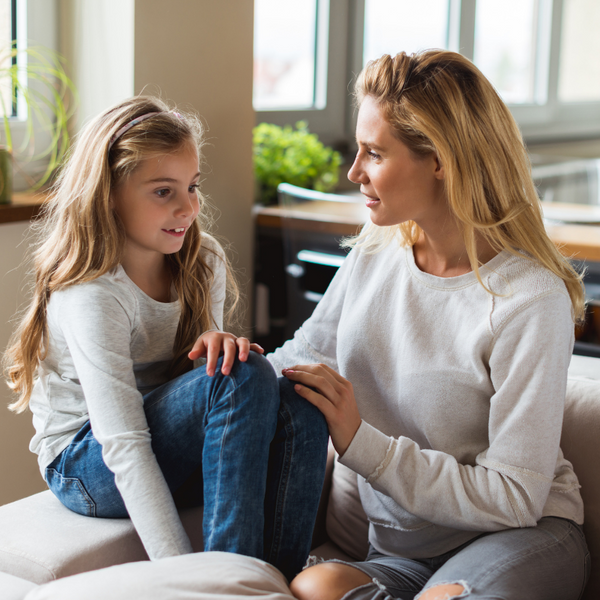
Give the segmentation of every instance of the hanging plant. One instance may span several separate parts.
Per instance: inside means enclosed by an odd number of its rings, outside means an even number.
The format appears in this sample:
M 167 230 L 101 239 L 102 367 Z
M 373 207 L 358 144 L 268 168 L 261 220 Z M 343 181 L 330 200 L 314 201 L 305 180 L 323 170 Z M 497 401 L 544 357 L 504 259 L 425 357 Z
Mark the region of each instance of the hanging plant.
M 49 181 L 68 149 L 70 138 L 68 128 L 69 119 L 73 115 L 77 99 L 76 87 L 66 73 L 64 67 L 64 59 L 58 54 L 48 49 L 41 47 L 17 48 L 13 41 L 13 45 L 0 54 L 0 84 L 8 93 L 0 94 L 0 108 L 2 116 L 3 127 L 0 131 L 4 149 L 12 158 L 12 163 L 19 169 L 22 162 L 44 161 L 43 171 L 34 177 L 26 176 L 30 189 L 38 189 Z M 14 146 L 12 128 L 15 123 L 22 120 L 25 122 L 25 134 L 18 147 Z M 46 132 L 48 139 L 41 142 L 39 132 Z M 22 109 L 18 116 L 14 116 L 14 108 Z M 8 161 L 0 159 L 0 168 Z M 5 175 L 6 179 L 10 180 L 10 175 Z M 4 188 L 8 187 L 5 179 Z

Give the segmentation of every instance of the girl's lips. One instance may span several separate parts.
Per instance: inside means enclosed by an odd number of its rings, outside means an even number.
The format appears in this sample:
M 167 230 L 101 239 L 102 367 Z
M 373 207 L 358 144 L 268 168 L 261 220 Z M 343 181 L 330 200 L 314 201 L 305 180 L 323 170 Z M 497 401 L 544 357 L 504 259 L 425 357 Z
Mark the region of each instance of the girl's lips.
M 168 234 L 176 237 L 180 237 L 184 236 L 187 228 L 183 227 L 180 228 L 166 229 L 161 230 Z
M 369 209 L 370 208 L 378 204 L 381 201 L 377 198 L 376 198 L 368 196 L 365 195 L 366 201 L 366 205 Z

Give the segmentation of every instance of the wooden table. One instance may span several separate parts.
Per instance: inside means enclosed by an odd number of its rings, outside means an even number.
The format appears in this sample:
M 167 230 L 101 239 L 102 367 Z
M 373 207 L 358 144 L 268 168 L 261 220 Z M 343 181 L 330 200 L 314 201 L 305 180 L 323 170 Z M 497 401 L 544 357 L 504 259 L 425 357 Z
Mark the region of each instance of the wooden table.
M 47 192 L 38 192 L 36 193 L 13 193 L 13 198 L 11 204 L 0 204 L 0 224 L 5 223 L 24 221 L 29 221 L 38 214 L 43 203 L 47 196 Z
M 327 233 L 337 236 L 350 236 L 356 234 L 367 220 L 369 212 L 364 203 L 316 201 L 295 204 L 294 208 L 283 208 L 278 206 L 257 208 L 255 213 L 257 226 L 281 228 L 283 218 L 287 226 L 298 230 Z M 566 224 L 549 222 L 546 226 L 548 234 L 564 255 L 580 260 L 596 261 L 600 262 L 600 225 Z M 597 211 L 598 207 L 590 207 L 583 205 L 564 205 L 552 204 L 552 210 L 563 207 L 579 212 L 583 221 L 590 217 L 590 213 Z

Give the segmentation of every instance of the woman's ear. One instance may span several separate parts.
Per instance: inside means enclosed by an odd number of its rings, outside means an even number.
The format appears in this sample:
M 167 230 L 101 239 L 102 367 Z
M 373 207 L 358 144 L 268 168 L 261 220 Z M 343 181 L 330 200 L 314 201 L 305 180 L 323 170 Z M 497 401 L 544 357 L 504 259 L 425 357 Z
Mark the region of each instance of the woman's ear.
M 445 172 L 440 160 L 437 154 L 434 154 L 434 160 L 436 164 L 436 166 L 434 171 L 434 175 L 437 179 L 442 180 L 445 178 Z

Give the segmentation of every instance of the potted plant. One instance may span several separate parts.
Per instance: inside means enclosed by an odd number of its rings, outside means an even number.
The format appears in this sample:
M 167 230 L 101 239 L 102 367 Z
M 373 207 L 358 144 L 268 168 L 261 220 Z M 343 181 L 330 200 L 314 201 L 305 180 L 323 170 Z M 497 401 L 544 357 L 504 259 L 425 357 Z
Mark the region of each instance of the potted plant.
M 0 53 L 0 87 L 4 88 L 0 96 L 0 105 L 3 127 L 0 131 L 3 136 L 3 145 L 0 151 L 0 203 L 10 202 L 12 191 L 12 166 L 25 161 L 43 161 L 42 171 L 36 176 L 26 176 L 30 189 L 38 189 L 47 183 L 67 151 L 69 143 L 68 121 L 74 111 L 76 92 L 74 85 L 64 70 L 63 59 L 57 54 L 47 49 L 38 47 L 18 48 L 14 41 L 11 47 Z M 25 134 L 18 147 L 14 147 L 11 127 L 17 118 L 25 120 Z M 19 117 L 14 116 L 18 107 Z
M 324 192 L 331 191 L 338 182 L 339 167 L 342 159 L 340 153 L 322 144 L 316 135 L 309 132 L 306 121 L 299 121 L 294 129 L 290 125 L 282 127 L 264 122 L 253 129 L 253 147 L 254 169 L 257 186 L 257 201 L 265 205 L 275 204 L 277 200 L 277 186 L 283 182 Z

